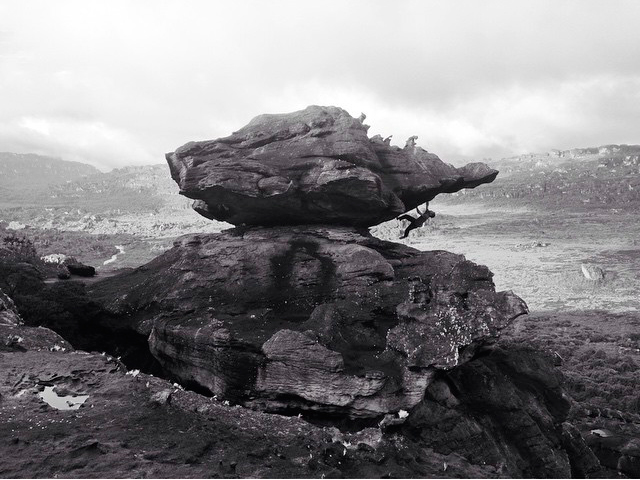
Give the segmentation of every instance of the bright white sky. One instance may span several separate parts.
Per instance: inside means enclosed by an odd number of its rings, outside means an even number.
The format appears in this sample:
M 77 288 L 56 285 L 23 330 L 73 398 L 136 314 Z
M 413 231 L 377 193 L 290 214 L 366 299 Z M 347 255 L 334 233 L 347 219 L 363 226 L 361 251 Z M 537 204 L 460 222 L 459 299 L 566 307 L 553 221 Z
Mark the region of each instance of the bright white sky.
M 99 0 L 2 0 L 0 7 L 0 151 L 40 153 L 90 163 L 104 169 L 126 165 L 164 162 L 164 154 L 191 140 L 210 139 L 228 135 L 259 114 L 299 110 L 311 104 L 341 106 L 355 116 L 365 111 L 371 134 L 394 135 L 393 141 L 401 146 L 409 135 L 419 135 L 418 144 L 448 161 L 507 156 L 520 153 L 615 143 L 640 143 L 640 1 L 537 1 L 285 0 L 229 1 Z

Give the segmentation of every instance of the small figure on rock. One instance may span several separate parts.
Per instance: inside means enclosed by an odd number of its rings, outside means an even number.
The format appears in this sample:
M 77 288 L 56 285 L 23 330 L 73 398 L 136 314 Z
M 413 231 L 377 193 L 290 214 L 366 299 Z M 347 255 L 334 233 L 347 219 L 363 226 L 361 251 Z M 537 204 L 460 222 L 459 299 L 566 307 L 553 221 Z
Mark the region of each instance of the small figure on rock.
M 405 148 L 414 148 L 416 145 L 416 141 L 418 138 L 417 134 L 408 138 L 405 145 Z
M 415 217 L 407 214 L 404 214 L 398 217 L 398 220 L 406 220 L 410 221 L 410 223 L 405 230 L 403 236 L 399 237 L 402 239 L 407 238 L 410 232 L 415 229 L 421 227 L 431 218 L 435 217 L 436 213 L 428 209 L 428 201 L 425 205 L 425 211 L 423 212 L 420 211 L 419 206 L 415 208 L 419 216 Z
M 386 145 L 390 145 L 391 139 L 393 135 L 392 135 L 388 136 L 388 137 L 384 139 L 383 143 Z

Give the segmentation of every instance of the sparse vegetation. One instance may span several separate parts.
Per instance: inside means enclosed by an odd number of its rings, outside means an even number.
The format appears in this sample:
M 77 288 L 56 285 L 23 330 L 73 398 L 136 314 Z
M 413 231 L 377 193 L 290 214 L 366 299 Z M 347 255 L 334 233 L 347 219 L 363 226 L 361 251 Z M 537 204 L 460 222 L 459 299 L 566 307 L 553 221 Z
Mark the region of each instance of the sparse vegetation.
M 17 260 L 24 260 L 33 258 L 37 256 L 36 249 L 32 241 L 26 237 L 17 233 L 0 229 L 0 258 L 13 258 Z
M 625 208 L 640 205 L 640 145 L 609 145 L 597 148 L 576 149 L 562 152 L 553 152 L 546 154 L 530 154 L 517 157 L 487 162 L 493 167 L 498 169 L 501 173 L 493 183 L 476 190 L 464 190 L 447 197 L 443 202 L 458 203 L 466 203 L 472 201 L 481 201 L 495 206 L 542 205 L 564 210 L 589 210 L 614 207 Z
M 607 409 L 614 409 L 633 414 L 639 414 L 640 391 L 637 389 L 640 384 L 640 336 L 637 332 L 640 328 L 640 314 L 629 313 L 617 314 L 596 312 L 548 313 L 538 313 L 521 319 L 518 326 L 510 336 L 522 343 L 526 343 L 556 356 L 560 368 L 566 376 L 568 392 L 579 404 Z

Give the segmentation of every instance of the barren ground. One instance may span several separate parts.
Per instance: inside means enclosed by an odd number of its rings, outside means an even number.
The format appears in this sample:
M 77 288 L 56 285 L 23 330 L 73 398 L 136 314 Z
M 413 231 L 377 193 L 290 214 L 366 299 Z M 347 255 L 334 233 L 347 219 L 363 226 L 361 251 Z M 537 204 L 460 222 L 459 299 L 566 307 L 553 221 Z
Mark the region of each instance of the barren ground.
M 445 456 L 426 450 L 417 457 L 410 455 L 393 439 L 372 454 L 368 449 L 345 449 L 332 431 L 307 424 L 303 419 L 271 416 L 229 406 L 174 387 L 166 381 L 143 375 L 125 375 L 118 363 L 103 356 L 53 351 L 48 344 L 44 350 L 3 355 L 0 382 L 0 476 L 7 477 L 196 477 L 297 476 L 301 477 L 340 476 L 406 476 L 409 471 L 420 471 L 422 477 L 497 477 L 500 473 L 488 467 L 475 466 L 454 455 Z M 605 441 L 640 451 L 640 295 L 640 227 L 634 214 L 600 210 L 589 215 L 507 209 L 486 211 L 480 208 L 438 206 L 435 202 L 430 206 L 439 214 L 431 225 L 413 232 L 408 240 L 398 240 L 403 226 L 394 220 L 373 230 L 381 238 L 407 243 L 423 250 L 444 249 L 465 255 L 470 260 L 490 266 L 498 290 L 512 290 L 527 301 L 532 313 L 517 320 L 501 341 L 530 344 L 557 356 L 559 367 L 566 375 L 568 392 L 576 400 L 571 420 L 596 447 L 604 440 L 591 432 L 602 428 L 615 434 Z M 82 259 L 99 267 L 103 277 L 120 268 L 143 264 L 171 245 L 170 237 L 150 242 L 125 243 L 125 254 L 104 267 L 100 263 L 115 254 L 107 248 L 93 250 L 93 258 Z M 77 411 L 60 412 L 44 404 L 38 393 L 54 380 L 71 394 L 92 393 L 88 401 Z M 606 274 L 601 283 L 586 279 L 580 270 L 583 263 L 599 266 Z M 170 402 L 153 401 L 154 395 L 171 391 Z M 122 238 L 104 236 L 103 245 L 123 244 Z M 257 424 L 274 423 L 271 432 L 256 431 Z M 617 457 L 612 457 L 610 475 L 615 476 Z
M 640 224 L 637 220 L 637 213 L 611 210 L 599 210 L 585 214 L 581 213 L 529 211 L 525 209 L 496 209 L 488 211 L 478 205 L 453 206 L 437 205 L 434 201 L 431 206 L 438 214 L 433 225 L 411 233 L 407 240 L 398 240 L 403 226 L 395 220 L 374 229 L 374 234 L 386 239 L 406 243 L 422 250 L 442 249 L 462 254 L 474 262 L 487 265 L 494 274 L 494 281 L 498 290 L 512 290 L 526 301 L 531 311 L 551 310 L 555 311 L 600 310 L 619 313 L 640 311 Z M 595 282 L 585 278 L 581 270 L 582 263 L 600 267 L 606 274 L 603 282 Z

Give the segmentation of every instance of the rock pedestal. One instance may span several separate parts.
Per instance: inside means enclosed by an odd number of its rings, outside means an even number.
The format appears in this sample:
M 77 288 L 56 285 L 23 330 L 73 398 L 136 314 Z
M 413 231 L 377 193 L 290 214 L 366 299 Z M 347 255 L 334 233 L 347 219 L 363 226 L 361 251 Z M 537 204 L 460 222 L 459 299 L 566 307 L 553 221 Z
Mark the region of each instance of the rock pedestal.
M 363 227 L 387 220 L 445 192 L 451 192 L 492 181 L 498 173 L 479 163 L 457 169 L 415 145 L 415 136 L 401 149 L 378 137 L 368 138 L 366 125 L 340 108 L 313 106 L 292 114 L 262 115 L 231 136 L 212 141 L 189 143 L 167 156 L 172 176 L 183 194 L 195 199 L 194 209 L 207 216 L 242 226 L 216 235 L 191 235 L 176 241 L 174 248 L 137 271 L 117 277 L 123 293 L 114 299 L 112 281 L 96 285 L 94 294 L 104 298 L 111 317 L 125 318 L 138 333 L 148 337 L 151 353 L 171 376 L 223 398 L 268 411 L 287 412 L 293 410 L 340 415 L 346 418 L 376 418 L 416 406 L 437 372 L 454 368 L 471 359 L 478 347 L 496 340 L 501 329 L 527 310 L 523 301 L 509 292 L 495 292 L 490 270 L 445 251 L 426 252 L 373 238 Z
M 177 241 L 173 249 L 131 274 L 120 276 L 118 281 L 127 293 L 109 305 L 113 314 L 139 317 L 138 331 L 149 335 L 151 352 L 166 369 L 182 381 L 209 389 L 211 393 L 270 411 L 290 410 L 294 404 L 298 409 L 339 413 L 352 417 L 373 417 L 414 407 L 423 397 L 424 391 L 437 370 L 454 368 L 469 359 L 478 347 L 497 338 L 499 333 L 512 319 L 526 312 L 525 303 L 510 292 L 495 293 L 489 270 L 445 251 L 421 252 L 407 246 L 386 242 L 345 227 L 298 226 L 233 230 L 219 234 L 186 236 Z M 112 288 L 104 281 L 95 293 Z
M 526 304 L 512 292 L 496 292 L 489 269 L 446 251 L 425 252 L 372 237 L 365 227 L 390 219 L 441 194 L 493 181 L 497 172 L 480 163 L 456 169 L 415 145 L 414 136 L 402 150 L 377 137 L 368 138 L 363 123 L 336 107 L 311 107 L 288 115 L 262 115 L 231 136 L 213 141 L 189 143 L 167 156 L 172 176 L 183 194 L 195 200 L 194 208 L 206 217 L 231 222 L 238 227 L 218 234 L 184 236 L 176 241 L 173 248 L 142 267 L 88 286 L 90 297 L 98 301 L 103 312 L 93 319 L 93 328 L 144 339 L 165 376 L 223 399 L 251 408 L 318 419 L 379 426 L 384 431 L 396 429 L 419 452 L 425 445 L 446 455 L 458 451 L 476 463 L 496 465 L 497 474 L 563 477 L 580 471 L 571 452 L 587 451 L 581 438 L 562 433 L 569 405 L 550 366 L 530 355 L 492 353 L 489 347 L 515 318 L 527 312 Z M 501 411 L 502 396 L 508 412 Z

